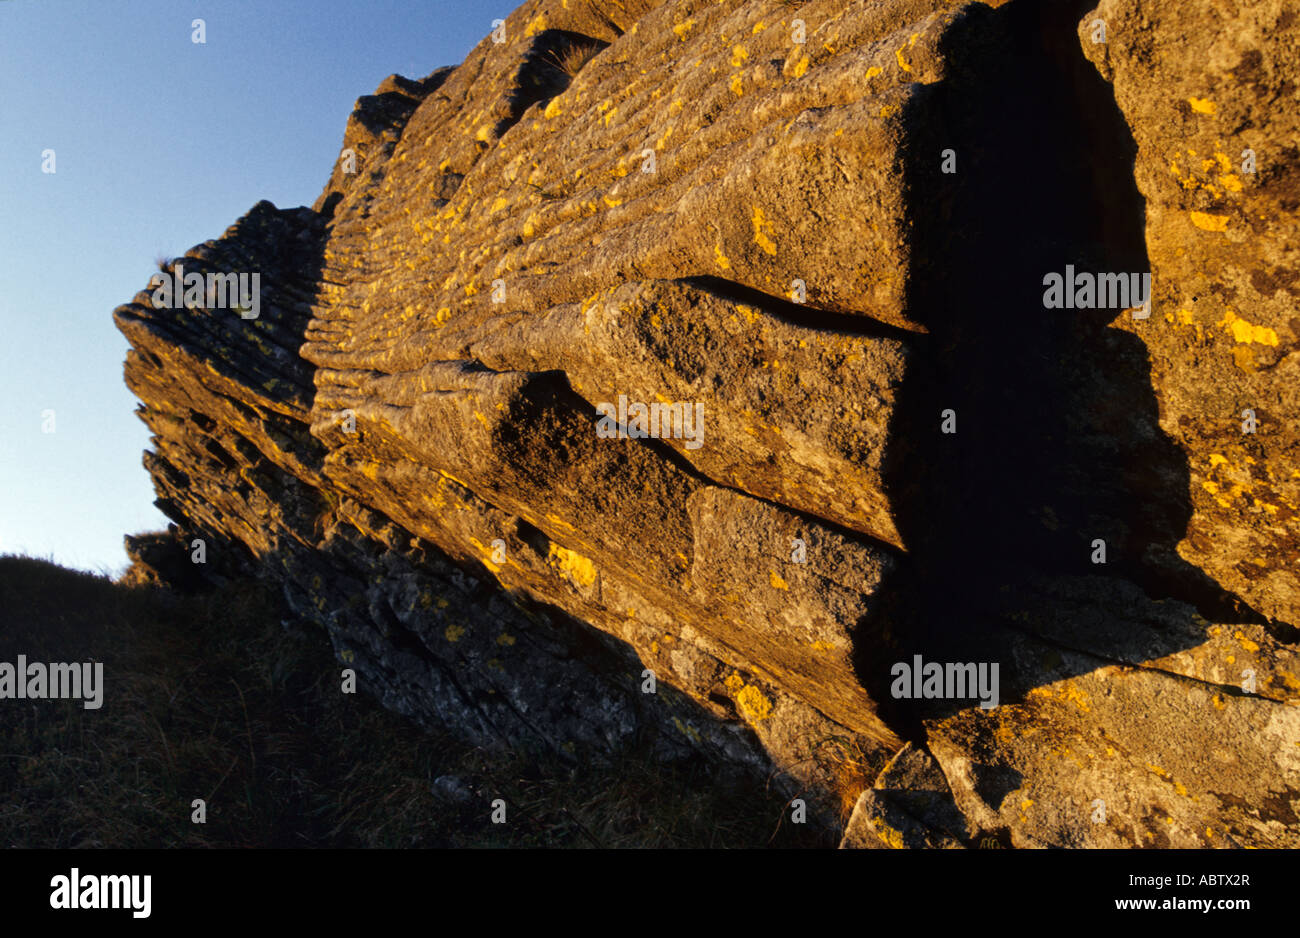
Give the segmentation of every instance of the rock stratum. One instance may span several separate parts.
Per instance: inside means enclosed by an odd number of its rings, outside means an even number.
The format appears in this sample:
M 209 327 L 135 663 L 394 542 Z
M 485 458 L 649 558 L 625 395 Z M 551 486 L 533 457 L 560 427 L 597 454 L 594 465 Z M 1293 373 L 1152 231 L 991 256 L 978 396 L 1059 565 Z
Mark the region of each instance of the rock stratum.
M 280 209 L 266 202 L 179 261 L 187 273 L 260 274 L 258 317 L 199 298 L 158 309 L 148 288 L 114 314 L 130 345 L 125 376 L 154 439 L 145 460 L 173 534 L 127 539 L 138 566 L 168 580 L 254 575 L 281 584 L 292 614 L 320 625 L 361 685 L 394 709 L 488 746 L 534 746 L 589 760 L 646 744 L 668 758 L 699 755 L 726 772 L 764 772 L 855 846 L 1300 846 L 1300 442 L 1294 418 L 1300 392 L 1300 113 L 1298 13 L 1284 0 L 957 3 L 942 0 L 529 0 L 456 66 L 417 81 L 394 76 L 356 103 L 329 183 L 313 208 Z M 621 400 L 692 407 L 702 416 L 696 437 L 608 438 L 597 432 L 597 405 Z M 1045 276 L 1072 272 L 1151 274 L 1150 300 L 1047 307 Z M 998 665 L 997 706 L 982 707 L 972 691 L 902 696 L 895 664 Z M 197 537 L 208 562 L 188 563 Z

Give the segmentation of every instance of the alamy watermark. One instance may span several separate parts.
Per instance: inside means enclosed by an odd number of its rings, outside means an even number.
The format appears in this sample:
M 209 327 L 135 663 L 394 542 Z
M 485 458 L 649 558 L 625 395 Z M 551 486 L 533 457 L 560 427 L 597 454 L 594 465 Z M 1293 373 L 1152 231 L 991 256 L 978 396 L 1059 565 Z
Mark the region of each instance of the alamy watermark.
M 170 273 L 165 271 L 153 274 L 149 283 L 152 293 L 152 301 L 155 309 L 187 307 L 192 309 L 198 307 L 212 309 L 231 308 L 237 310 L 243 319 L 257 319 L 260 311 L 260 273 L 185 273 L 183 265 L 177 262 Z
M 19 655 L 16 663 L 0 662 L 0 699 L 82 699 L 85 709 L 99 709 L 103 702 L 103 663 L 28 663 L 25 655 Z
M 1043 306 L 1048 309 L 1133 309 L 1133 319 L 1146 319 L 1150 316 L 1151 273 L 1093 273 L 1082 271 L 1076 273 L 1073 265 L 1066 265 L 1064 275 L 1052 271 L 1045 275 L 1042 282 L 1046 289 L 1043 295 Z
M 978 697 L 982 709 L 996 708 L 999 700 L 999 663 L 923 662 L 921 655 L 914 655 L 912 663 L 898 662 L 891 667 L 891 674 L 895 679 L 891 686 L 891 695 L 896 699 L 973 699 Z
M 73 867 L 68 875 L 56 875 L 51 880 L 50 907 L 57 910 L 118 909 L 130 909 L 135 919 L 149 918 L 151 911 L 151 874 L 101 875 L 81 874 L 79 868 Z
M 704 430 L 704 404 L 699 402 L 651 403 L 629 402 L 626 395 L 619 394 L 617 407 L 608 401 L 596 404 L 596 431 L 599 438 L 637 439 L 652 438 L 685 440 L 685 447 L 690 450 L 698 449 L 703 444 Z

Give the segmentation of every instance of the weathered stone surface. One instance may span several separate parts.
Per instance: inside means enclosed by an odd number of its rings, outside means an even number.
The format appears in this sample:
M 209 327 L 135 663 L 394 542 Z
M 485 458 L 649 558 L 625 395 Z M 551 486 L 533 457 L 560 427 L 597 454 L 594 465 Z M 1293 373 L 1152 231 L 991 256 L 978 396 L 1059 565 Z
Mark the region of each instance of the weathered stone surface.
M 1148 345 L 1163 430 L 1185 450 L 1191 473 L 1190 495 L 1194 510 L 1177 551 L 1269 618 L 1300 623 L 1300 445 L 1294 418 L 1300 403 L 1300 215 L 1300 97 L 1294 41 L 1300 13 L 1283 0 L 1250 0 L 1227 7 L 1206 0 L 1141 6 L 1121 0 L 1105 0 L 1079 24 L 1082 48 L 1109 82 L 1138 147 L 1134 175 L 1146 203 L 1146 241 L 1154 283 L 1151 319 L 1122 324 Z M 1088 39 L 1088 23 L 1105 20 L 1107 42 L 1096 45 Z M 1258 426 L 1252 434 L 1242 433 L 1245 410 L 1253 410 Z
M 897 546 L 899 537 L 883 487 L 882 466 L 888 419 L 906 368 L 907 348 L 903 340 L 801 325 L 799 307 L 760 295 L 728 297 L 706 284 L 662 281 L 625 283 L 583 303 L 559 305 L 538 316 L 517 313 L 492 320 L 486 337 L 468 346 L 468 355 L 494 368 L 507 367 L 564 371 L 572 388 L 589 403 L 616 402 L 620 393 L 634 401 L 701 402 L 708 417 L 707 430 L 695 448 L 676 438 L 664 441 L 702 473 L 754 494 L 833 521 Z M 777 413 L 789 418 L 790 424 L 776 424 Z
M 1265 631 L 1208 623 L 1185 603 L 1153 600 L 1121 581 L 1092 577 L 1036 584 L 1006 595 L 1002 609 L 991 608 L 978 619 L 990 658 L 1001 662 L 1001 704 L 993 709 L 972 708 L 925 718 L 927 744 L 948 779 L 959 807 L 975 830 L 1009 833 L 1012 846 L 1260 846 L 1300 846 L 1300 681 L 1295 680 L 1295 648 L 1279 645 Z
M 395 709 L 491 746 L 543 746 L 581 760 L 636 746 L 771 775 L 823 825 L 856 803 L 844 846 L 1105 845 L 1296 845 L 1297 695 L 1294 498 L 1293 362 L 1294 108 L 1258 104 L 1294 98 L 1287 70 L 1297 25 L 1268 1 L 1219 15 L 1206 3 L 1156 5 L 918 0 L 834 2 L 529 0 L 460 64 L 415 82 L 395 75 L 356 105 L 327 186 L 312 210 L 257 205 L 230 230 L 180 259 L 187 272 L 259 272 L 260 316 L 213 308 L 155 309 L 146 291 L 115 314 L 131 345 L 125 373 L 154 439 L 145 462 L 176 533 L 133 545 L 140 574 L 177 582 L 176 550 L 202 537 L 215 573 L 278 581 L 294 614 L 323 628 L 362 687 Z M 1042 307 L 1044 271 L 1147 269 L 1156 279 L 1153 317 Z M 1000 703 L 895 698 L 890 668 L 919 654 L 929 661 L 998 663 Z M 597 406 L 621 400 L 701 409 L 703 433 L 612 440 L 597 433 Z M 1218 134 L 1257 148 L 1261 171 L 1230 184 Z M 1234 37 L 1229 55 L 1204 25 L 1223 14 Z M 1238 433 L 1243 407 L 1259 413 L 1257 434 Z M 1089 21 L 1106 19 L 1107 44 L 1091 44 Z
M 899 750 L 885 767 L 872 788 L 863 792 L 854 808 L 841 843 L 841 849 L 902 849 L 906 848 L 947 849 L 961 848 L 968 835 L 965 819 L 955 805 L 947 780 L 929 753 L 909 743 Z
M 960 849 L 962 845 L 953 837 L 928 827 L 919 821 L 896 802 L 872 788 L 862 792 L 851 816 L 840 845 L 840 849 Z

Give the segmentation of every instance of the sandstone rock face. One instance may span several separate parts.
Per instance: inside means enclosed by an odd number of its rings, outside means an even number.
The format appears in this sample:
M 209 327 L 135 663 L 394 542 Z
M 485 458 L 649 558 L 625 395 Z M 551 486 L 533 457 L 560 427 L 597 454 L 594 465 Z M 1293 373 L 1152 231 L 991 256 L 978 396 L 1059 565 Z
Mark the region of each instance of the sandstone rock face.
M 1134 330 L 1149 347 L 1163 430 L 1188 454 L 1192 514 L 1177 552 L 1269 617 L 1296 623 L 1300 595 L 1300 458 L 1293 421 L 1300 401 L 1300 318 L 1296 317 L 1300 284 L 1300 99 L 1294 43 L 1300 12 L 1285 2 L 1244 2 L 1225 10 L 1210 2 L 1161 5 L 1153 10 L 1122 2 L 1103 2 L 1085 20 L 1100 18 L 1108 22 L 1108 42 L 1082 46 L 1110 83 L 1139 148 L 1134 173 L 1146 205 L 1146 240 L 1154 283 L 1155 315 Z M 1242 424 L 1253 419 L 1259 426 L 1244 434 Z
M 357 104 L 328 184 L 313 209 L 263 204 L 179 261 L 187 273 L 259 273 L 258 317 L 204 298 L 160 309 L 147 289 L 115 314 L 131 345 L 125 373 L 155 440 L 144 461 L 176 533 L 132 547 L 139 566 L 176 582 L 175 554 L 202 540 L 214 572 L 276 580 L 295 615 L 321 625 L 362 686 L 396 709 L 492 746 L 545 746 L 579 760 L 645 743 L 668 758 L 698 753 L 722 768 L 769 773 L 823 825 L 848 824 L 845 846 L 1089 845 L 1300 846 L 1300 665 L 1296 661 L 1296 405 L 1295 24 L 1279 0 L 1222 12 L 1220 5 L 947 1 L 529 0 L 459 66 L 416 81 L 394 76 Z M 1150 317 L 1117 308 L 1044 308 L 1044 275 L 1066 271 L 1153 273 Z M 996 703 L 900 694 L 895 665 L 923 661 L 997 666 Z M 655 436 L 608 433 L 655 405 Z M 1254 174 L 1234 170 L 1245 147 L 1257 154 Z

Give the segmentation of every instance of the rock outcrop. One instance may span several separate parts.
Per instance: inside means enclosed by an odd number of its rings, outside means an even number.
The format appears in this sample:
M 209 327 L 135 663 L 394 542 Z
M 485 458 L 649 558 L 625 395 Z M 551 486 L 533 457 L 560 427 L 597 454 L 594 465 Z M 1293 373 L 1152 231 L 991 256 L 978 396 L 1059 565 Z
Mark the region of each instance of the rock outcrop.
M 279 209 L 266 202 L 178 262 L 187 274 L 259 274 L 257 313 L 199 292 L 161 309 L 148 289 L 114 314 L 131 345 L 125 372 L 154 440 L 145 462 L 176 533 L 132 548 L 143 567 L 200 539 L 213 570 L 277 581 L 295 615 L 321 625 L 362 686 L 396 709 L 490 746 L 545 746 L 579 760 L 647 744 L 669 759 L 695 752 L 728 770 L 768 772 L 823 825 L 849 825 L 845 845 L 1300 846 L 1299 445 L 1294 425 L 1299 357 L 1295 17 L 1281 1 L 1138 3 L 770 0 L 529 0 L 460 64 L 415 81 L 394 76 L 357 104 L 326 188 L 313 208 Z M 1151 281 L 1150 294 L 1048 303 L 1046 275 L 1079 271 L 1090 284 Z M 991 696 L 899 678 L 901 664 L 992 678 Z

